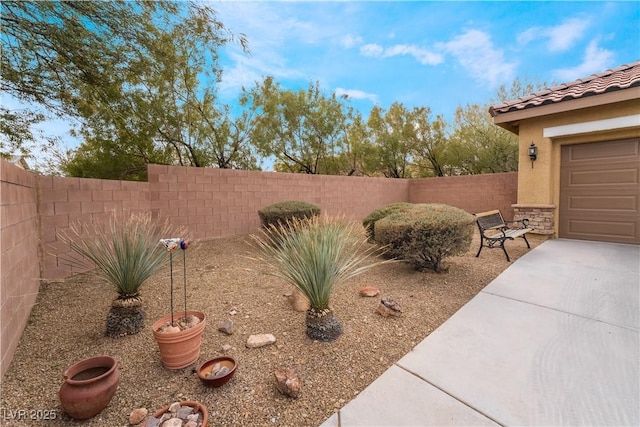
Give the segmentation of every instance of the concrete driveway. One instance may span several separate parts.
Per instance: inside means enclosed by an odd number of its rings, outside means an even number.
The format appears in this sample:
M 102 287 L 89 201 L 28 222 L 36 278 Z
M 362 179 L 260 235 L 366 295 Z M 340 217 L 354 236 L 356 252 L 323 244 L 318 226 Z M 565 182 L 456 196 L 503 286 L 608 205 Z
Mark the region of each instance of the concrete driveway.
M 337 413 L 323 423 L 321 427 L 374 426 L 514 425 L 577 426 L 640 426 L 640 246 L 560 239 L 546 241 L 516 261 L 481 292 Z

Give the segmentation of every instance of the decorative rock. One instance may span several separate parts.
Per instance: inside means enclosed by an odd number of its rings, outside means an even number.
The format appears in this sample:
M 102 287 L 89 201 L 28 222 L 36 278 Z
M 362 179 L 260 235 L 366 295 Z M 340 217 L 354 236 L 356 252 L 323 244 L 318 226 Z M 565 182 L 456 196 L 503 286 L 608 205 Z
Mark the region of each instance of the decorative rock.
M 274 373 L 275 378 L 276 382 L 276 387 L 280 393 L 292 398 L 296 398 L 300 397 L 302 384 L 296 372 L 293 368 L 287 368 L 285 369 L 276 369 Z
M 186 427 L 196 427 L 198 426 L 197 422 L 193 421 L 189 421 L 183 426 Z
M 296 287 L 292 292 L 290 296 L 288 297 L 291 305 L 294 310 L 300 312 L 306 312 L 310 306 L 308 298 L 298 289 Z
M 379 289 L 372 286 L 371 286 L 360 287 L 359 292 L 360 296 L 367 297 L 373 297 L 378 296 L 380 292 Z
M 232 315 L 232 316 L 237 314 L 238 312 L 238 310 L 234 307 L 230 310 L 229 314 Z
M 144 426 L 147 427 L 157 427 L 160 425 L 161 421 L 161 419 L 156 418 L 152 416 L 147 422 L 148 423 Z
M 172 418 L 162 423 L 161 427 L 182 427 L 182 419 L 178 418 Z
M 148 414 L 148 410 L 145 408 L 137 408 L 139 409 L 134 409 L 130 414 L 129 419 L 129 423 L 132 425 L 136 425 L 141 423 L 145 418 Z
M 274 335 L 270 334 L 259 334 L 255 335 L 250 335 L 245 345 L 249 348 L 256 348 L 261 347 L 275 343 L 276 339 Z
M 228 319 L 224 319 L 218 326 L 218 330 L 228 335 L 232 335 L 234 331 L 234 325 L 232 320 Z
M 394 300 L 390 298 L 382 298 L 377 308 L 378 313 L 385 317 L 394 316 L 400 316 L 401 312 L 401 308 L 399 304 Z
M 181 407 L 181 406 L 180 402 L 173 402 L 169 407 L 168 411 L 173 414 L 176 414 L 177 412 Z
M 193 413 L 193 409 L 191 407 L 187 406 L 181 406 L 177 411 L 176 416 L 177 418 L 186 419 L 187 419 L 188 415 L 192 414 Z
M 173 326 L 169 325 L 167 326 L 162 328 L 159 332 L 164 333 L 172 333 L 179 332 L 182 330 L 177 326 Z
M 222 347 L 222 351 L 223 353 L 227 353 L 232 350 L 233 347 L 232 346 L 228 344 L 224 344 Z

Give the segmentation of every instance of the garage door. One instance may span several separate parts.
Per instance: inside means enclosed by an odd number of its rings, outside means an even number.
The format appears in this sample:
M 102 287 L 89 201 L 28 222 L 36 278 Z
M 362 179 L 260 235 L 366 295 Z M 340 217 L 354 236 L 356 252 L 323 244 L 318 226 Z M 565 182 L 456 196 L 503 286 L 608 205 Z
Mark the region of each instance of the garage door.
M 561 154 L 561 176 L 559 224 L 559 236 L 566 238 L 640 244 L 640 139 L 633 139 L 563 146 Z

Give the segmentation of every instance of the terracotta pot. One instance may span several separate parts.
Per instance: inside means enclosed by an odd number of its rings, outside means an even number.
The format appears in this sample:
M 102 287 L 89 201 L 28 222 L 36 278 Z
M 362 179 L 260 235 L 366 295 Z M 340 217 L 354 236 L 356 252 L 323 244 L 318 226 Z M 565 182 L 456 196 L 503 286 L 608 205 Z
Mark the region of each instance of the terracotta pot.
M 206 407 L 202 404 L 198 402 L 192 401 L 185 401 L 180 403 L 182 407 L 183 406 L 188 406 L 196 409 L 202 413 L 202 422 L 201 427 L 207 427 L 208 419 L 208 411 Z M 169 406 L 167 406 L 157 411 L 153 414 L 153 418 L 160 419 L 164 413 L 165 413 L 169 410 Z M 154 426 L 152 418 L 147 420 L 146 426 Z
M 120 377 L 116 359 L 110 356 L 95 356 L 78 362 L 67 368 L 63 374 L 65 381 L 59 391 L 60 402 L 65 412 L 73 418 L 82 420 L 90 418 L 98 414 L 107 407 L 117 388 Z
M 234 374 L 237 366 L 237 363 L 235 359 L 229 356 L 221 356 L 208 360 L 207 360 L 198 366 L 197 371 L 198 376 L 205 385 L 213 387 L 220 387 L 228 382 Z M 218 376 L 211 375 L 213 370 L 217 365 L 227 369 L 225 374 Z
M 162 361 L 165 367 L 169 369 L 181 369 L 187 367 L 199 358 L 202 334 L 206 324 L 206 317 L 204 313 L 197 311 L 186 311 L 187 316 L 195 316 L 201 320 L 197 325 L 182 331 L 174 332 L 157 332 L 159 328 L 171 321 L 171 315 L 166 315 L 157 320 L 152 327 L 153 333 L 161 354 Z M 185 311 L 173 313 L 174 322 L 185 316 Z

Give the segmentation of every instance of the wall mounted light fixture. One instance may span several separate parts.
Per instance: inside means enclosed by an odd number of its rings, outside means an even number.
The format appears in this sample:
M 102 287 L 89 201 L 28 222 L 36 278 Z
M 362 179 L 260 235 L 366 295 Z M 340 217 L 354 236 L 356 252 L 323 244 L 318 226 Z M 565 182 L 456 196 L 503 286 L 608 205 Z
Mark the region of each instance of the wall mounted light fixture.
M 532 169 L 534 161 L 537 159 L 538 147 L 533 143 L 535 142 L 531 142 L 531 144 L 528 149 L 528 154 L 531 160 L 532 164 Z

